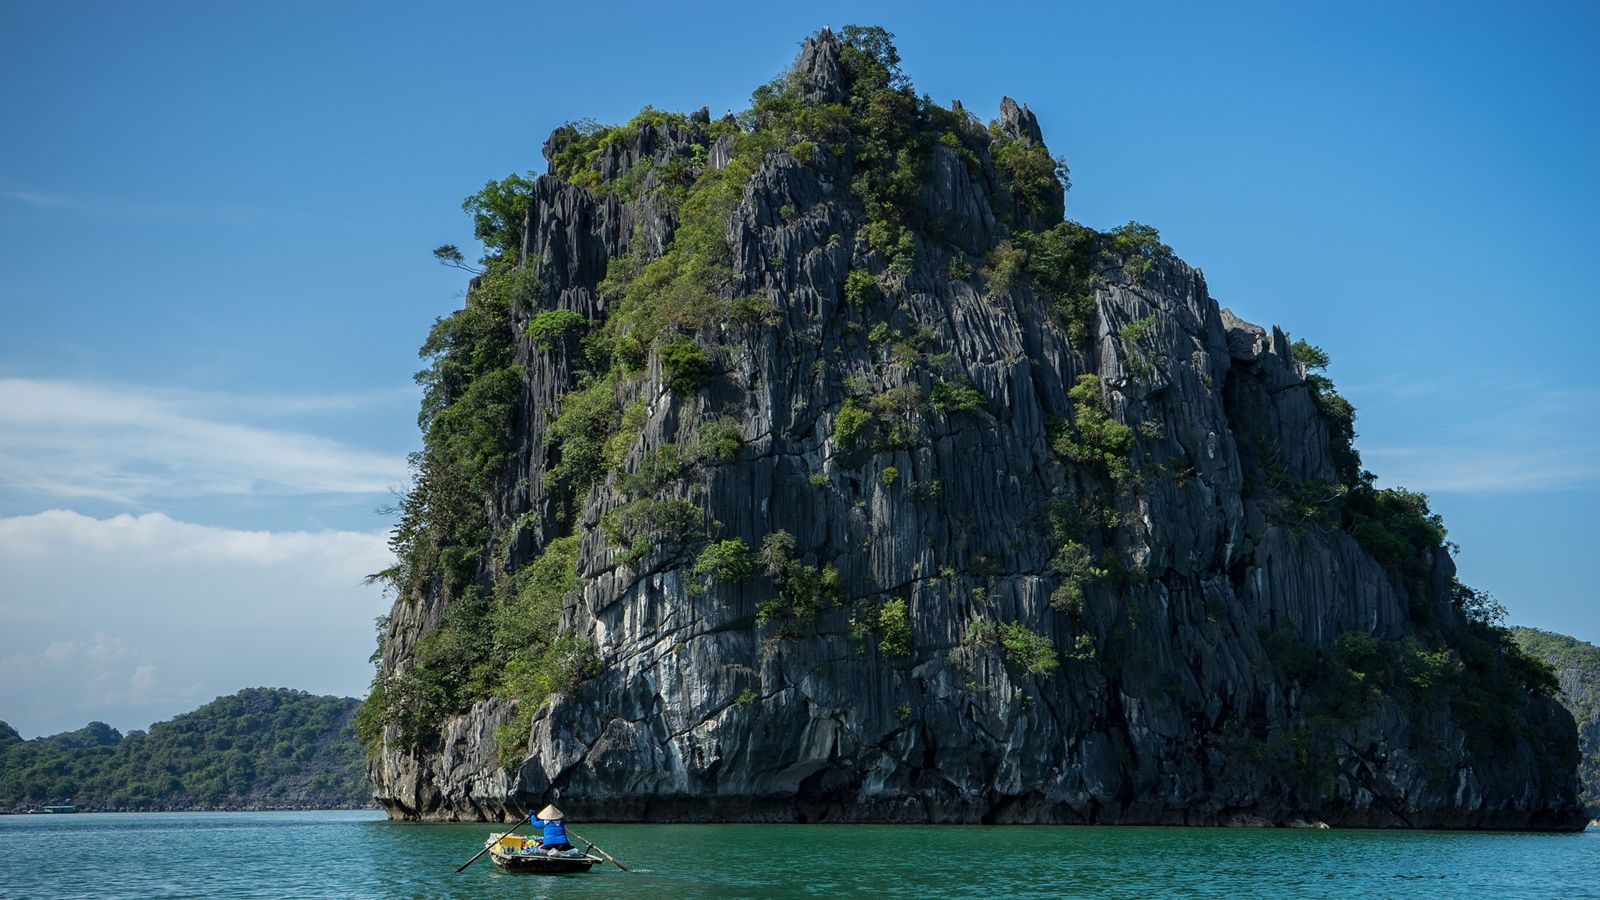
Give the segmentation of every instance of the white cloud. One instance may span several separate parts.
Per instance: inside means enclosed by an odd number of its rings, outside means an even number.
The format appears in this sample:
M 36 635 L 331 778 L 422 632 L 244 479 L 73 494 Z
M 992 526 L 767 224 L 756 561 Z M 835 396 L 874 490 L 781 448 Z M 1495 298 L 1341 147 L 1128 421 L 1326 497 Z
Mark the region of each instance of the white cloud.
M 153 664 L 146 663 L 135 666 L 130 681 L 129 700 L 143 701 L 149 698 L 156 683 L 154 675 L 155 668 Z
M 1380 475 L 1380 485 L 1403 486 L 1430 492 L 1467 493 L 1499 493 L 1570 488 L 1600 481 L 1600 450 L 1519 448 L 1443 444 L 1430 446 L 1387 447 L 1361 447 L 1364 465 Z
M 37 208 L 52 209 L 77 209 L 83 206 L 81 202 L 70 196 L 25 190 L 9 190 L 4 192 L 5 197 L 16 202 Z
M 0 487 L 56 498 L 94 498 L 132 504 L 144 499 L 257 494 L 383 494 L 404 481 L 406 464 L 401 456 L 363 450 L 311 434 L 240 423 L 243 414 L 273 415 L 350 409 L 363 403 L 393 402 L 397 392 L 338 394 L 322 397 L 249 397 L 41 379 L 0 378 Z
M 1401 444 L 1357 442 L 1366 466 L 1380 476 L 1380 483 L 1434 492 L 1483 494 L 1565 489 L 1600 483 L 1599 389 L 1553 384 L 1534 378 L 1487 371 L 1454 372 L 1447 378 L 1379 381 L 1356 386 L 1348 392 L 1361 411 L 1357 429 L 1371 436 L 1406 434 L 1424 437 Z
M 271 213 L 263 207 L 237 204 L 211 206 L 142 200 L 116 196 L 64 193 L 23 189 L 0 190 L 0 198 L 34 209 L 58 213 L 69 213 L 105 220 L 211 224 L 245 226 L 284 220 L 284 215 Z
M 0 674 L 23 675 L 43 670 L 64 668 L 75 665 L 101 665 L 118 660 L 126 655 L 126 648 L 123 642 L 107 635 L 103 632 L 95 632 L 90 641 L 54 641 L 37 654 L 20 654 L 0 659 Z
M 142 728 L 213 698 L 252 686 L 285 686 L 351 696 L 361 695 L 372 672 L 367 657 L 373 646 L 372 620 L 388 607 L 379 590 L 361 581 L 392 562 L 385 534 L 342 531 L 304 532 L 247 531 L 185 523 L 159 513 L 98 519 L 62 509 L 0 519 L 0 717 L 28 736 L 76 728 L 96 718 L 123 729 Z

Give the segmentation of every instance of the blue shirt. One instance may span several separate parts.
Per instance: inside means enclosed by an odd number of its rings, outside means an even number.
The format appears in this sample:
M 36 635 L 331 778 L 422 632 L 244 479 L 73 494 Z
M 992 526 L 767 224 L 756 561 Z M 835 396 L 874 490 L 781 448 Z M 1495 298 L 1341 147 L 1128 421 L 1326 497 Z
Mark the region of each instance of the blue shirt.
M 569 842 L 564 826 L 564 820 L 558 819 L 546 821 L 543 826 L 543 844 L 548 845 L 555 845 L 564 844 Z

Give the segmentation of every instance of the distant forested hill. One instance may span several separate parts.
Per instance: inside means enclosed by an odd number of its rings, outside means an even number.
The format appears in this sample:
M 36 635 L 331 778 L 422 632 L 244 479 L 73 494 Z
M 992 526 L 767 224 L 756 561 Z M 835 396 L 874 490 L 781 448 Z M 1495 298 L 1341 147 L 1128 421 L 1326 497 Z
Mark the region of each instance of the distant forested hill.
M 1563 704 L 1571 711 L 1577 723 L 1582 756 L 1580 775 L 1582 799 L 1592 815 L 1600 817 L 1600 647 L 1567 636 L 1531 628 L 1512 628 L 1514 637 L 1526 652 L 1543 660 L 1557 671 Z
M 252 688 L 215 700 L 194 711 L 125 735 L 99 721 L 76 731 L 24 741 L 12 727 L 0 721 L 0 810 L 15 810 L 71 801 L 83 809 L 178 809 L 254 807 L 350 807 L 371 805 L 371 792 L 363 771 L 364 751 L 354 737 L 351 723 L 360 701 L 285 689 Z

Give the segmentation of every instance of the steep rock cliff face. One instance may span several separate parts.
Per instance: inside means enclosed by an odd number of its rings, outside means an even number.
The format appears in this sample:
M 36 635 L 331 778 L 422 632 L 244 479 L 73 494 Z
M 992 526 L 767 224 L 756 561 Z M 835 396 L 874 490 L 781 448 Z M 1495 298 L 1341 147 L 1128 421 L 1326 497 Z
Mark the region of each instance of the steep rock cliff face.
M 1573 722 L 1462 609 L 1441 532 L 1387 565 L 1351 498 L 1372 486 L 1354 478 L 1331 387 L 1296 359 L 1285 333 L 1239 321 L 1212 298 L 1202 274 L 1172 256 L 1149 231 L 1100 234 L 1062 224 L 1062 184 L 1030 177 L 1047 157 L 1034 115 L 1008 99 L 988 130 L 960 110 L 918 110 L 918 128 L 951 137 L 914 142 L 916 184 L 873 188 L 873 150 L 886 139 L 859 122 L 793 125 L 862 99 L 861 81 L 895 62 L 869 35 L 821 33 L 743 123 L 651 115 L 596 139 L 565 128 L 544 148 L 552 170 L 529 184 L 515 260 L 539 278 L 534 300 L 513 306 L 506 329 L 520 380 L 508 456 L 483 494 L 495 538 L 484 547 L 474 589 L 487 594 L 573 536 L 575 587 L 562 595 L 558 628 L 593 651 L 534 711 L 488 689 L 409 742 L 389 720 L 370 770 L 379 800 L 395 818 L 502 818 L 551 799 L 582 819 L 1064 822 L 1562 828 L 1576 825 Z M 630 297 L 708 209 L 718 214 L 709 307 L 639 314 Z M 576 448 L 551 423 L 602 370 L 616 374 L 601 398 L 626 414 L 603 435 L 616 461 L 590 484 L 568 472 Z M 402 679 L 456 597 L 427 581 L 401 592 L 388 626 L 379 681 Z M 550 310 L 572 310 L 609 341 L 609 357 L 576 330 L 536 342 L 526 326 Z M 736 179 L 731 208 L 700 201 L 706 179 Z M 706 371 L 674 361 L 669 342 L 699 347 Z M 716 454 L 694 450 L 709 432 L 737 437 Z M 749 147 L 780 118 L 790 130 L 773 146 Z M 1488 686 L 1494 697 L 1474 707 L 1451 698 Z M 509 726 L 521 753 L 499 753 Z
M 1517 641 L 1529 654 L 1543 661 L 1555 671 L 1559 681 L 1561 702 L 1573 716 L 1577 726 L 1581 761 L 1579 766 L 1580 798 L 1591 818 L 1600 818 L 1600 647 L 1568 636 L 1530 628 L 1517 627 L 1512 630 Z
M 1580 797 L 1590 817 L 1600 819 L 1600 668 L 1560 668 L 1558 672 L 1563 700 L 1577 721 L 1580 751 L 1583 757 L 1579 767 Z

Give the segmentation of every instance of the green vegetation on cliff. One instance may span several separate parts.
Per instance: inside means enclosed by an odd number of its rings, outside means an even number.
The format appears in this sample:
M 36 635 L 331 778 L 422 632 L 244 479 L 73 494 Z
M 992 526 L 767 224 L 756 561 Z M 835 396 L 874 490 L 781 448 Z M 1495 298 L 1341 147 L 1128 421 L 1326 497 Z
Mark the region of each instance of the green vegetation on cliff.
M 481 577 L 497 540 L 484 499 L 506 467 L 522 394 L 522 369 L 515 361 L 518 320 L 537 307 L 541 287 L 534 272 L 519 265 L 518 256 L 531 182 L 514 174 L 466 199 L 462 207 L 474 217 L 476 236 L 485 243 L 484 274 L 470 287 L 463 309 L 436 321 L 419 353 L 428 365 L 415 376 L 424 393 L 418 420 L 424 436 L 423 450 L 410 457 L 413 482 L 398 504 L 399 520 L 389 540 L 398 564 L 375 576 L 399 597 L 414 599 L 431 592 L 450 600 L 438 627 L 416 643 L 413 664 L 403 672 L 377 674 L 356 724 L 357 734 L 370 749 L 378 745 L 385 726 L 395 725 L 407 745 L 423 741 L 447 714 L 462 711 L 497 688 L 513 696 L 526 696 L 530 681 L 564 681 L 553 673 L 530 676 L 525 656 L 566 658 L 570 654 L 556 648 L 553 616 L 559 614 L 559 597 L 530 618 L 553 630 L 518 645 L 517 655 L 507 654 L 503 630 L 527 604 L 517 584 L 507 581 L 490 589 Z M 569 313 L 534 317 L 525 328 L 530 340 L 547 347 L 583 325 L 582 318 Z
M 1560 700 L 1572 714 L 1577 724 L 1582 759 L 1579 769 L 1581 797 L 1591 816 L 1600 818 L 1600 647 L 1568 636 L 1527 627 L 1515 627 L 1509 630 L 1522 649 L 1555 670 L 1561 685 Z
M 543 287 L 534 276 L 552 261 L 520 258 L 530 182 L 513 175 L 466 202 L 489 255 L 463 310 L 437 324 L 425 347 L 424 445 L 393 541 L 402 564 L 388 575 L 402 601 L 441 615 L 417 615 L 410 652 L 381 673 L 362 715 L 362 736 L 376 746 L 389 725 L 406 749 L 435 741 L 441 721 L 493 696 L 515 701 L 515 718 L 497 733 L 502 764 L 516 765 L 538 706 L 597 672 L 594 651 L 560 624 L 584 585 L 576 566 L 607 572 L 596 593 L 676 570 L 690 596 L 739 591 L 763 645 L 816 636 L 818 623 L 843 609 L 861 641 L 889 659 L 916 655 L 919 605 L 861 577 L 848 555 L 873 544 L 835 540 L 881 505 L 937 499 L 941 482 L 916 471 L 954 418 L 977 431 L 1027 428 L 984 394 L 1007 382 L 1002 372 L 977 382 L 939 337 L 946 324 L 914 315 L 947 277 L 987 308 L 957 322 L 1028 321 L 1026 353 L 1067 384 L 1032 420 L 1048 427 L 1047 479 L 1014 507 L 1005 552 L 971 534 L 935 566 L 954 597 L 977 597 L 1003 564 L 1054 580 L 1046 621 L 988 621 L 968 630 L 963 653 L 996 653 L 1011 671 L 1039 681 L 1097 669 L 1119 691 L 1144 661 L 1158 602 L 1187 595 L 1173 569 L 1148 571 L 1152 487 L 1206 479 L 1194 436 L 1173 432 L 1169 385 L 1198 384 L 1228 407 L 1250 390 L 1251 362 L 1212 363 L 1220 349 L 1157 353 L 1178 327 L 1155 295 L 1179 285 L 1206 294 L 1153 228 L 1132 222 L 1105 232 L 1065 220 L 1066 165 L 1046 151 L 1030 113 L 1008 104 L 989 126 L 915 94 L 883 29 L 844 29 L 835 72 L 810 80 L 797 67 L 757 90 L 749 110 L 722 122 L 648 109 L 623 126 L 569 125 L 550 139 L 551 189 L 586 202 L 631 203 L 632 236 L 607 235 L 605 279 Z M 1358 560 L 1371 593 L 1406 607 L 1387 637 L 1360 630 L 1322 635 L 1263 631 L 1260 665 L 1300 689 L 1282 692 L 1292 723 L 1269 734 L 1264 704 L 1223 724 L 1257 743 L 1253 757 L 1289 764 L 1337 758 L 1335 744 L 1388 705 L 1458 724 L 1480 755 L 1519 742 L 1528 698 L 1554 692 L 1551 673 L 1519 651 L 1480 594 L 1451 581 L 1445 526 L 1420 492 L 1378 487 L 1353 447 L 1355 411 L 1324 373 L 1329 355 L 1302 341 L 1292 348 L 1305 373 L 1278 358 L 1274 389 L 1299 403 L 1297 437 L 1327 430 L 1330 453 L 1291 469 L 1281 433 L 1253 439 L 1248 412 L 1208 429 L 1207 460 L 1254 439 L 1248 501 L 1282 532 L 1324 534 L 1346 560 L 1355 542 L 1383 571 Z M 809 408 L 828 468 L 804 474 L 813 490 L 859 490 L 849 521 L 830 523 L 828 548 L 773 521 L 736 537 L 707 508 L 711 467 L 738 463 L 744 444 L 731 387 L 768 342 L 798 347 L 793 409 Z M 970 218 L 936 212 L 923 196 L 950 170 Z M 517 421 L 525 381 L 555 398 L 542 427 Z M 1148 690 L 1167 699 L 1184 697 L 1190 675 L 1176 668 Z M 509 463 L 519 424 L 531 434 L 522 481 Z M 749 219 L 782 242 L 729 245 Z M 594 288 L 586 314 L 547 307 Z M 829 200 L 803 199 L 812 181 L 829 184 Z M 1229 618 L 1207 608 L 1200 631 Z M 973 234 L 956 234 L 950 223 L 978 222 Z M 812 290 L 779 297 L 791 281 Z
M 1266 331 L 1232 321 L 1234 361 L 1220 386 L 1245 479 L 1243 498 L 1265 518 L 1271 543 L 1286 548 L 1358 546 L 1380 571 L 1359 576 L 1368 590 L 1387 587 L 1409 621 L 1350 620 L 1318 633 L 1299 622 L 1258 623 L 1263 656 L 1255 666 L 1287 695 L 1288 717 L 1254 711 L 1222 723 L 1215 733 L 1228 755 L 1253 761 L 1309 804 L 1327 796 L 1355 742 L 1384 717 L 1431 724 L 1408 735 L 1407 752 L 1440 768 L 1460 763 L 1451 750 L 1441 751 L 1434 734 L 1450 723 L 1464 733 L 1474 766 L 1487 767 L 1530 746 L 1541 778 L 1550 783 L 1575 755 L 1557 726 L 1525 712 L 1557 691 L 1549 669 L 1520 650 L 1502 624 L 1504 612 L 1493 599 L 1453 580 L 1455 547 L 1425 495 L 1402 488 L 1380 488 L 1355 449 L 1355 411 L 1325 373 L 1331 359 L 1325 351 L 1301 340 L 1286 348 Z M 1150 445 L 1172 433 L 1154 419 L 1139 420 L 1137 398 L 1127 391 L 1097 391 L 1092 379 L 1084 379 L 1073 393 L 1074 421 L 1056 423 L 1054 447 L 1060 459 L 1098 469 L 1102 481 L 1084 502 L 1052 509 L 1058 550 L 1051 564 L 1059 582 L 1052 606 L 1072 619 L 1121 599 L 1129 631 L 1101 639 L 1097 659 L 1102 671 L 1115 672 L 1149 637 L 1134 633 L 1149 604 L 1123 593 L 1146 575 L 1116 547 L 1138 540 L 1142 523 L 1128 521 L 1122 496 L 1160 490 L 1157 479 L 1186 479 L 1181 466 L 1140 464 Z M 1131 378 L 1146 378 L 1152 361 L 1140 356 L 1171 318 L 1129 318 L 1117 332 Z M 1328 440 L 1289 441 L 1272 429 L 1274 403 L 1304 408 L 1310 399 L 1307 427 L 1320 425 Z M 1200 385 L 1212 390 L 1213 378 L 1203 353 L 1190 358 Z M 1122 232 L 1123 245 L 1152 240 L 1131 226 Z M 1160 689 L 1178 695 L 1181 679 L 1169 677 Z M 1335 612 L 1345 598 L 1335 594 L 1321 610 Z M 1290 577 L 1315 579 L 1308 564 Z M 1116 397 L 1122 408 L 1093 404 Z M 1221 608 L 1208 608 L 1208 617 L 1224 618 Z M 1277 372 L 1265 377 L 1267 354 Z M 1284 365 L 1285 349 L 1297 365 Z
M 285 689 L 256 688 L 215 700 L 195 710 L 125 736 L 99 721 L 76 731 L 23 742 L 8 725 L 0 722 L 0 811 L 69 802 L 86 809 L 170 809 L 250 806 L 350 807 L 371 805 L 371 791 L 361 766 L 364 756 L 351 728 L 358 701 Z
M 1568 636 L 1538 629 L 1520 626 L 1511 628 L 1512 634 L 1525 651 L 1541 659 L 1555 670 L 1572 670 L 1591 675 L 1600 675 L 1600 647 Z M 1600 696 L 1591 699 L 1590 705 L 1582 707 L 1584 721 L 1600 717 Z
M 1314 402 L 1328 434 L 1336 482 L 1296 485 L 1269 470 L 1267 477 L 1289 508 L 1302 503 L 1288 518 L 1295 526 L 1336 527 L 1348 534 L 1382 567 L 1407 600 L 1415 638 L 1381 639 L 1359 631 L 1338 636 L 1330 652 L 1317 653 L 1291 633 L 1264 635 L 1264 644 L 1279 675 L 1300 684 L 1308 693 L 1298 739 L 1310 752 L 1327 755 L 1337 725 L 1356 721 L 1380 698 L 1414 709 L 1446 707 L 1476 754 L 1487 755 L 1514 745 L 1521 736 L 1518 714 L 1521 696 L 1550 697 L 1557 693 L 1556 677 L 1546 665 L 1523 650 L 1503 623 L 1505 611 L 1492 597 L 1455 580 L 1441 585 L 1436 577 L 1442 558 L 1455 552 L 1441 517 L 1431 510 L 1426 495 L 1403 488 L 1377 488 L 1375 474 L 1365 470 L 1353 445 L 1355 410 L 1324 373 L 1331 361 L 1325 350 L 1301 340 L 1289 348 L 1295 361 L 1304 367 Z M 1565 756 L 1571 748 L 1549 747 L 1550 758 Z M 1453 612 L 1442 622 L 1438 611 L 1446 607 Z
M 754 92 L 752 107 L 733 121 L 706 122 L 647 108 L 624 126 L 573 124 L 552 135 L 551 172 L 570 183 L 612 197 L 649 189 L 676 212 L 677 226 L 664 253 L 647 260 L 642 246 L 613 260 L 600 290 L 612 310 L 585 338 L 579 386 L 564 396 L 545 434 L 556 460 L 542 480 L 558 501 L 567 532 L 586 493 L 617 472 L 640 424 L 628 399 L 638 395 L 650 358 L 658 359 L 665 383 L 678 396 L 691 396 L 717 378 L 717 361 L 702 342 L 702 326 L 715 321 L 759 328 L 766 320 L 758 300 L 736 295 L 726 224 L 766 155 L 785 151 L 805 165 L 828 157 L 850 161 L 853 191 L 865 212 L 860 237 L 886 260 L 886 278 L 903 277 L 915 262 L 919 191 L 933 146 L 942 139 L 975 162 L 971 149 L 991 140 L 983 126 L 917 96 L 900 70 L 891 35 L 882 29 L 851 27 L 843 31 L 844 96 L 825 102 L 804 102 L 798 72 L 788 72 Z M 552 689 L 582 675 L 591 664 L 548 634 L 533 636 L 535 662 L 511 660 L 497 634 L 518 605 L 520 573 L 506 574 L 488 556 L 496 541 L 483 500 L 508 458 L 517 397 L 515 317 L 527 313 L 526 335 L 545 353 L 587 324 L 572 312 L 534 310 L 541 286 L 518 254 L 532 182 L 514 174 L 488 185 L 463 203 L 485 248 L 484 275 L 469 291 L 465 308 L 437 322 L 421 352 L 431 365 L 417 376 L 426 391 L 420 417 L 425 448 L 413 458 L 414 485 L 402 500 L 392 542 L 400 564 L 381 575 L 401 598 L 441 593 L 449 602 L 438 627 L 419 640 L 404 671 L 378 673 L 359 727 L 368 746 L 377 747 L 386 726 L 397 726 L 403 746 L 425 743 L 443 719 L 494 693 L 518 699 L 519 721 Z M 679 498 L 641 497 L 605 520 L 607 534 L 624 549 L 623 563 L 639 562 L 658 542 L 701 535 L 698 508 Z M 773 597 L 762 606 L 762 621 L 805 622 L 836 601 L 836 570 L 805 565 L 795 558 L 772 570 Z M 1027 215 L 1060 217 L 1065 168 L 1036 148 L 1017 144 L 996 160 Z M 653 127 L 684 134 L 691 152 L 669 160 L 641 159 L 617 180 L 605 177 L 606 160 Z M 911 445 L 910 424 L 887 392 L 872 409 L 885 422 L 886 446 Z M 629 492 L 662 490 L 692 466 L 657 466 L 652 477 L 628 476 Z M 860 304 L 885 299 L 871 273 L 852 271 L 849 292 Z M 727 462 L 726 439 L 691 433 L 685 448 L 718 442 L 719 449 L 698 455 L 699 465 Z M 552 546 L 527 570 L 573 559 L 571 549 Z M 944 392 L 939 397 L 953 409 L 974 407 L 972 393 Z M 721 167 L 707 164 L 711 147 L 724 138 L 732 145 Z M 543 595 L 538 620 L 559 617 L 560 597 Z M 1054 273 L 1048 238 L 1039 240 L 1042 279 Z M 659 527 L 662 510 L 674 513 L 670 528 Z

